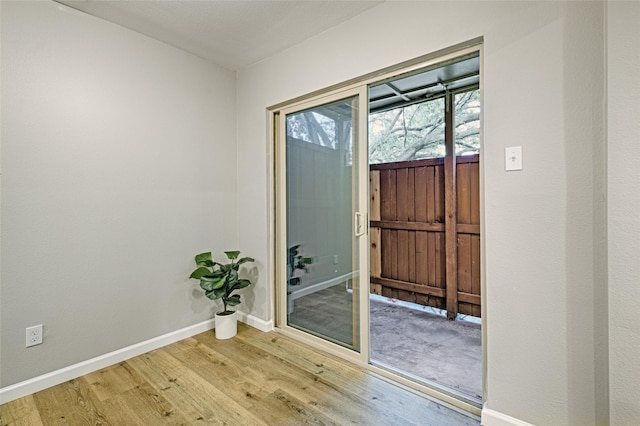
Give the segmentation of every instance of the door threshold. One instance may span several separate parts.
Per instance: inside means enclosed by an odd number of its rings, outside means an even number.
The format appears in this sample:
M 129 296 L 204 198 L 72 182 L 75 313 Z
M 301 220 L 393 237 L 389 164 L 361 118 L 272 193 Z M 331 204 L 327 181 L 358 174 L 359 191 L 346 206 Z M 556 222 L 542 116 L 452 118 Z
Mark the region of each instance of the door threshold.
M 401 387 L 418 393 L 429 399 L 455 411 L 475 419 L 480 420 L 482 405 L 482 401 L 478 399 L 435 382 L 404 372 L 393 367 L 379 362 L 371 361 L 366 367 L 375 375 L 384 380 L 397 385 Z

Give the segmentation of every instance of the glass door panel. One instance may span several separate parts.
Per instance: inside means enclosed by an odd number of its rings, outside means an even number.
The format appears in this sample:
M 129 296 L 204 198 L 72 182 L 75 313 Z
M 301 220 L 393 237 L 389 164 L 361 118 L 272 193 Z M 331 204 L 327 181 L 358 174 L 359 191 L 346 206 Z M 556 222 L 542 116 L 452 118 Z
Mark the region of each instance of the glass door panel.
M 358 262 L 357 233 L 363 233 L 367 225 L 358 211 L 358 166 L 354 167 L 358 143 L 359 95 L 283 114 L 280 128 L 285 128 L 286 174 L 286 249 L 287 253 L 286 322 L 288 326 L 358 351 L 360 344 Z

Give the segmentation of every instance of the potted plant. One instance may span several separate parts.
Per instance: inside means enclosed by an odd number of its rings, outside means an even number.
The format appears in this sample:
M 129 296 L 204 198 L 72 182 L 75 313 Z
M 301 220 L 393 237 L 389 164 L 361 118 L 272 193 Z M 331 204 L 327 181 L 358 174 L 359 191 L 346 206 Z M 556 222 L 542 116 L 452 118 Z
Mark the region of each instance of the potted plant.
M 313 258 L 304 256 L 299 253 L 300 245 L 295 245 L 288 248 L 288 266 L 289 272 L 288 285 L 293 286 L 300 285 L 301 281 L 299 276 L 294 276 L 297 270 L 302 270 L 306 273 L 309 273 L 309 265 L 313 264 Z
M 251 283 L 248 279 L 240 279 L 238 273 L 240 265 L 249 262 L 253 262 L 254 258 L 246 257 L 238 259 L 241 251 L 226 251 L 225 254 L 231 263 L 219 263 L 214 261 L 211 252 L 202 253 L 195 256 L 195 261 L 198 267 L 191 273 L 190 278 L 200 280 L 200 287 L 204 290 L 207 297 L 212 300 L 222 299 L 223 305 L 223 311 L 215 313 L 215 334 L 217 339 L 227 339 L 233 337 L 237 334 L 237 313 L 228 309 L 241 303 L 240 294 L 231 294 L 237 290 L 248 287 Z

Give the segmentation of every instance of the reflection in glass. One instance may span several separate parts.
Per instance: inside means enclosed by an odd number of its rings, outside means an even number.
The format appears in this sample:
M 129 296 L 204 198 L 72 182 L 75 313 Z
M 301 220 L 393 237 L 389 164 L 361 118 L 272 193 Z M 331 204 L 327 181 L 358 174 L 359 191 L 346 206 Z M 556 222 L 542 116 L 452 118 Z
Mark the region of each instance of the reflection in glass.
M 347 347 L 358 348 L 357 323 L 354 313 L 356 292 L 354 288 L 356 266 L 353 253 L 354 248 L 352 226 L 355 181 L 353 177 L 352 156 L 354 138 L 358 136 L 353 122 L 357 118 L 356 97 L 286 115 L 287 235 L 288 260 L 287 325 L 297 328 Z

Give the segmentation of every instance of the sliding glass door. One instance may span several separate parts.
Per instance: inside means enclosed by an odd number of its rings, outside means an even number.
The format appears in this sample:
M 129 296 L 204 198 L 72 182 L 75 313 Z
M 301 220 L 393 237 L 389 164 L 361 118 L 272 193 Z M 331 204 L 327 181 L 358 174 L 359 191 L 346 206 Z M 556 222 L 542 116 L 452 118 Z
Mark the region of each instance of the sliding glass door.
M 412 61 L 317 94 L 303 100 L 273 106 L 275 169 L 275 205 L 276 324 L 278 331 L 475 414 L 480 414 L 482 391 L 483 332 L 481 327 L 482 261 L 480 182 L 480 53 L 477 44 L 441 56 Z M 449 357 L 450 351 L 464 356 Z
M 280 242 L 279 247 L 280 258 L 286 261 L 286 269 L 282 261 L 279 276 L 281 291 L 280 325 L 311 335 L 358 352 L 362 346 L 360 311 L 360 300 L 362 286 L 360 282 L 361 277 L 368 279 L 367 269 L 361 274 L 362 265 L 367 265 L 366 233 L 368 226 L 365 207 L 367 202 L 366 111 L 361 105 L 366 97 L 357 91 L 351 91 L 312 102 L 303 103 L 282 111 L 279 118 L 279 187 L 281 192 L 279 207 Z

